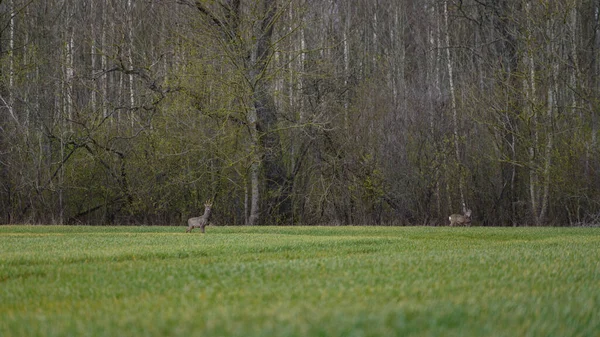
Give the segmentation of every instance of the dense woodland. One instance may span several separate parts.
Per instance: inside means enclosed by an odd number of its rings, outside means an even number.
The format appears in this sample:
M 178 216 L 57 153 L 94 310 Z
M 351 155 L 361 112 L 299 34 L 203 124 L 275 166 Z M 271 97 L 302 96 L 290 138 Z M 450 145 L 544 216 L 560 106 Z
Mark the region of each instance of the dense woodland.
M 449 214 L 472 209 L 474 225 L 578 225 L 600 223 L 600 152 L 598 136 L 600 109 L 600 1 L 584 0 L 530 1 L 518 0 L 0 0 L 0 223 L 184 225 L 185 218 L 202 214 L 204 201 L 212 198 L 214 223 L 224 225 L 445 225 Z

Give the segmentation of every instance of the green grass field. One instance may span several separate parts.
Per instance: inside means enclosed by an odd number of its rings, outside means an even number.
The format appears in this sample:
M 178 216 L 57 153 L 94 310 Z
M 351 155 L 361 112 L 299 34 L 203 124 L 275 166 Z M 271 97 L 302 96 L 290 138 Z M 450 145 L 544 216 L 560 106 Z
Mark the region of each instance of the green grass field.
M 390 336 L 599 336 L 600 329 L 600 228 L 480 228 L 392 227 L 208 227 L 206 233 L 184 234 L 185 227 L 101 227 L 25 226 L 0 226 L 0 336 Z

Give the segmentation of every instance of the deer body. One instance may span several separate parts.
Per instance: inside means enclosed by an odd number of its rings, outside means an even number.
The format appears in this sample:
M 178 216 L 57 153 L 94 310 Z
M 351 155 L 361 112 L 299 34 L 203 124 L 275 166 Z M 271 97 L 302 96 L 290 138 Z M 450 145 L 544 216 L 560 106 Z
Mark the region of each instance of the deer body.
M 200 217 L 195 217 L 188 219 L 188 227 L 186 231 L 186 233 L 190 232 L 195 228 L 200 228 L 201 232 L 204 233 L 205 231 L 205 227 L 210 224 L 209 219 L 210 219 L 212 203 L 211 204 L 210 200 L 205 203 L 205 210 L 204 214 Z
M 449 216 L 450 224 L 450 226 L 461 226 L 465 225 L 466 226 L 470 226 L 471 220 L 471 210 L 467 210 L 464 215 L 458 214 L 453 214 Z

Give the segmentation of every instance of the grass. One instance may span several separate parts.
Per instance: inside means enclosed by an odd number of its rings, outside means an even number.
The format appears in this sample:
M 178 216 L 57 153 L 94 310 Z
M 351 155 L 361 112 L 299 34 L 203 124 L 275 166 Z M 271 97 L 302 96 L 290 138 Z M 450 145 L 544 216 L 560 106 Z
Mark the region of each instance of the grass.
M 600 228 L 470 228 L 396 227 L 209 227 L 206 233 L 184 234 L 184 227 L 73 227 L 51 226 L 0 226 L 0 336 L 322 336 L 597 336 L 600 331 Z

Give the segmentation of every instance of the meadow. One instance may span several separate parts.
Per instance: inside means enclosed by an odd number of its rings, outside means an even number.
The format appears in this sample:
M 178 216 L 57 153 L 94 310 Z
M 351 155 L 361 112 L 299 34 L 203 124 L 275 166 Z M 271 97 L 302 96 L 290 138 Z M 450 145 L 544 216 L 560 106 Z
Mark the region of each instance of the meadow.
M 185 227 L 0 226 L 0 336 L 379 336 L 598 336 L 600 329 L 600 228 L 311 227 L 207 227 L 207 233 L 185 234 Z

